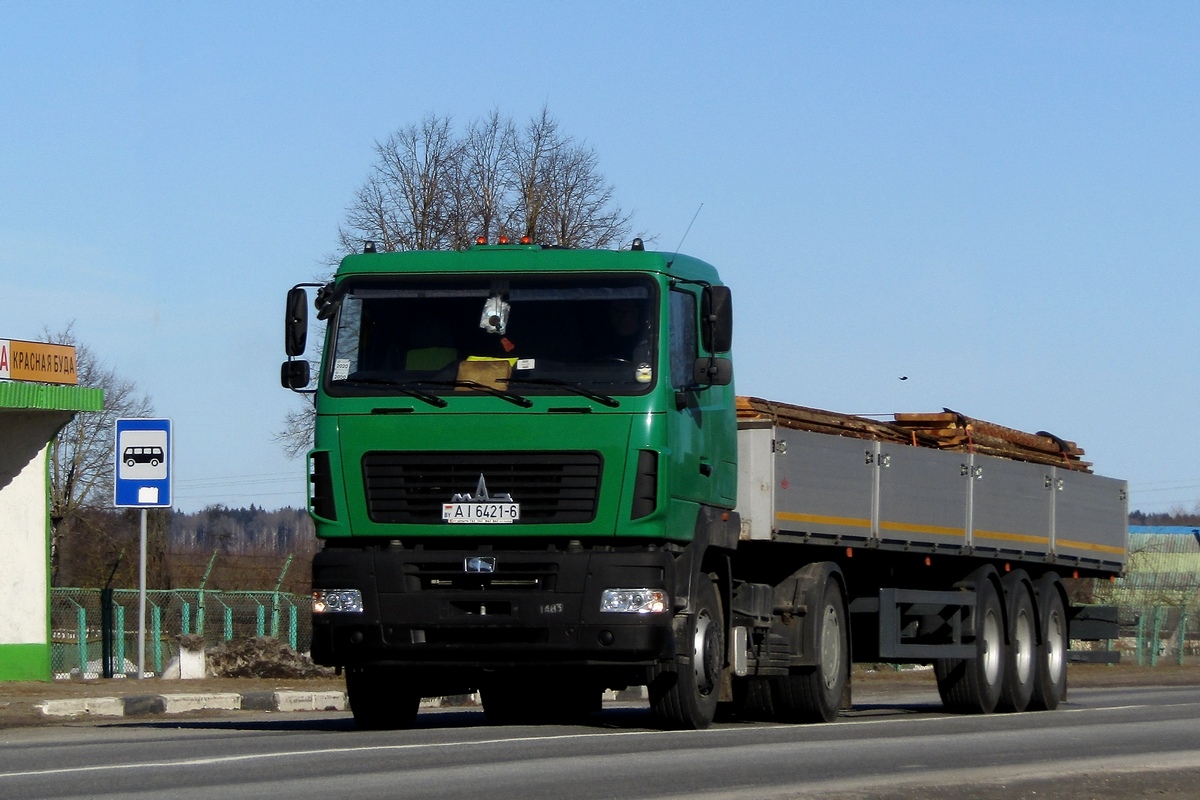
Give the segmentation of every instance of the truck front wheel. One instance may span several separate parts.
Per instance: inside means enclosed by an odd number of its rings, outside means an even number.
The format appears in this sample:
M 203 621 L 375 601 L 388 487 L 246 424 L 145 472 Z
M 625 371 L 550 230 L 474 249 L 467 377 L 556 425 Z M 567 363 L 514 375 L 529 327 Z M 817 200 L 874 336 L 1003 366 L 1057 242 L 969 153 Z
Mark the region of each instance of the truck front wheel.
M 693 610 L 683 622 L 684 635 L 676 642 L 676 656 L 672 661 L 657 666 L 648 688 L 652 710 L 667 727 L 681 729 L 700 729 L 708 727 L 715 716 L 724 661 L 723 613 L 715 584 L 709 577 L 701 575 L 693 596 Z
M 395 668 L 362 666 L 346 668 L 346 688 L 351 709 L 357 727 L 364 730 L 386 730 L 412 727 L 417 715 L 421 698 L 419 691 L 406 681 L 407 676 L 403 670 Z
M 829 722 L 837 717 L 849 677 L 849 640 L 844 602 L 838 582 L 831 576 L 827 576 L 816 623 L 815 654 L 819 662 L 815 665 L 790 669 L 790 675 L 776 682 L 775 707 L 786 720 L 799 722 Z

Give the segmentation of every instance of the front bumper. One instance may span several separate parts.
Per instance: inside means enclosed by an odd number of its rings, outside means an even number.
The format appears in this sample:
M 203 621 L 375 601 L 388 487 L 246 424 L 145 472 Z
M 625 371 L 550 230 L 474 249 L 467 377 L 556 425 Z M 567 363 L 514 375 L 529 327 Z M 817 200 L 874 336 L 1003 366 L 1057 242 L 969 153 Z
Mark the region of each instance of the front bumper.
M 673 558 L 665 551 L 643 548 L 615 549 L 462 549 L 457 541 L 454 546 L 406 548 L 384 545 L 357 548 L 329 547 L 317 554 L 313 566 L 313 589 L 359 589 L 364 597 L 362 613 L 314 614 L 312 656 L 317 663 L 334 666 L 383 665 L 504 668 L 561 665 L 600 666 L 647 666 L 673 655 L 672 613 L 630 614 L 599 611 L 602 590 L 620 587 L 670 588 L 673 584 Z M 494 572 L 466 572 L 467 560 L 482 557 Z

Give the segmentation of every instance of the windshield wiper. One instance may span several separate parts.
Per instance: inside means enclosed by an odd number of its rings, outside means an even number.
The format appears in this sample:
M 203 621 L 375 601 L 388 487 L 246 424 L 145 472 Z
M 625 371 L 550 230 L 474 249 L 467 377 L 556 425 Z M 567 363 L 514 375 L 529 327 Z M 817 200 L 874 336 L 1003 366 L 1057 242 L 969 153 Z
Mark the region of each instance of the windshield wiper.
M 375 377 L 365 377 L 348 379 L 336 382 L 343 384 L 368 385 L 384 386 L 393 388 L 403 394 L 423 401 L 437 408 L 443 408 L 448 405 L 447 401 L 436 395 L 414 388 L 408 383 L 389 378 Z
M 560 387 L 579 395 L 595 401 L 612 408 L 620 407 L 619 401 L 613 397 L 586 389 L 577 384 L 553 378 L 509 378 L 505 380 L 510 384 L 516 382 L 533 385 L 542 385 Z
M 461 387 L 479 390 L 500 398 L 524 408 L 528 408 L 533 405 L 532 401 L 518 394 L 502 390 L 486 384 L 471 380 L 459 379 L 451 381 L 436 381 L 428 380 L 418 381 L 419 385 L 432 386 Z

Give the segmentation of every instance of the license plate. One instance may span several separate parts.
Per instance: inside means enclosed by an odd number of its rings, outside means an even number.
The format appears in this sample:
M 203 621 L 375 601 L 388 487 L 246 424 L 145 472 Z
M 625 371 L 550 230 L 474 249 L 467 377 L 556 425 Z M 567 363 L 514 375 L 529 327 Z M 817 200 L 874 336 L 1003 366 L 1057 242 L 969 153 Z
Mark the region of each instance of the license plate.
M 496 524 L 511 523 L 519 518 L 519 503 L 460 502 L 443 504 L 443 520 L 450 523 L 467 524 Z

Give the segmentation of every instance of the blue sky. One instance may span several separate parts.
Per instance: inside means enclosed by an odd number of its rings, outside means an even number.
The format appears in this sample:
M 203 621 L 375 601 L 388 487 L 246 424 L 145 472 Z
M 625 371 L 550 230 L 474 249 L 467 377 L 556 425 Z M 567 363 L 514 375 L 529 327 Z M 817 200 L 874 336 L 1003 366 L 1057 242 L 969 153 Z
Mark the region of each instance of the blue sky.
M 674 250 L 703 203 L 682 250 L 714 263 L 735 291 L 737 384 L 741 393 L 854 413 L 951 409 L 1026 430 L 1048 430 L 1082 444 L 1099 472 L 1131 481 L 1131 509 L 1163 510 L 1200 504 L 1200 351 L 1196 329 L 1200 298 L 1200 6 L 1189 3 L 789 3 L 785 4 L 607 3 L 600 10 L 559 3 L 0 3 L 0 338 L 36 339 L 73 321 L 78 336 L 154 399 L 157 413 L 175 420 L 176 506 L 189 511 L 211 504 L 302 505 L 303 463 L 287 460 L 271 438 L 296 400 L 278 386 L 284 292 L 321 272 L 347 205 L 372 164 L 374 142 L 434 111 L 464 123 L 493 109 L 523 120 L 546 103 L 564 130 L 592 144 L 620 202 L 661 249 Z

